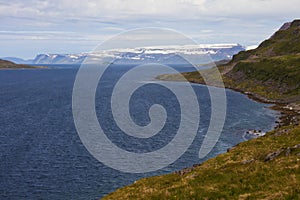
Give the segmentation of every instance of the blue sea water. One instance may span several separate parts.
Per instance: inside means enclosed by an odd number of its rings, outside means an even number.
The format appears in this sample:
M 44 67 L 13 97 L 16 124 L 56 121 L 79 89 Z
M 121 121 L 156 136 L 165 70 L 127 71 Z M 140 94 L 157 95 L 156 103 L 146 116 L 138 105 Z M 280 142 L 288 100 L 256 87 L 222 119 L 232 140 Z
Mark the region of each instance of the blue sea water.
M 203 159 L 198 159 L 198 152 L 209 124 L 210 114 L 210 100 L 206 86 L 192 84 L 200 104 L 201 115 L 198 134 L 187 152 L 175 162 L 169 166 L 155 172 L 140 174 L 123 173 L 106 166 L 91 156 L 82 143 L 75 129 L 72 113 L 72 90 L 78 66 L 54 66 L 48 69 L 18 70 L 0 70 L 0 199 L 98 199 L 118 188 L 132 183 L 136 180 L 144 177 L 168 173 L 202 162 L 207 159 L 224 152 L 234 145 L 245 140 L 245 132 L 250 129 L 260 129 L 264 131 L 270 130 L 274 125 L 278 113 L 269 109 L 268 105 L 255 102 L 249 99 L 245 95 L 226 89 L 227 99 L 227 115 L 223 131 L 220 140 L 209 155 Z M 156 85 L 154 80 L 144 80 L 149 82 L 145 87 L 135 93 L 131 102 L 131 113 L 138 124 L 143 125 L 149 123 L 149 117 L 142 110 L 147 110 L 150 105 L 158 102 L 164 106 L 168 113 L 168 122 L 164 128 L 162 133 L 150 140 L 134 139 L 121 132 L 117 127 L 109 113 L 109 107 L 102 97 L 110 94 L 117 79 L 132 66 L 116 66 L 107 71 L 105 84 L 97 88 L 96 103 L 97 115 L 109 139 L 120 147 L 132 152 L 150 152 L 167 144 L 174 135 L 178 126 L 178 103 L 172 93 L 164 88 Z M 176 66 L 177 71 L 189 71 L 193 68 Z M 172 84 L 183 84 L 178 81 Z

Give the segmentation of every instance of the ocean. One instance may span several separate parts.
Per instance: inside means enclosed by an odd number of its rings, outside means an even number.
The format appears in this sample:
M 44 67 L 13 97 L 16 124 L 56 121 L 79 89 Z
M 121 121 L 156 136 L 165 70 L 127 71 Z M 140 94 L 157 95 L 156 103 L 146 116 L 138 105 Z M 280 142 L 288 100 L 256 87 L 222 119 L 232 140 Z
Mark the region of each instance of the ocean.
M 198 132 L 193 142 L 186 152 L 176 161 L 167 167 L 153 172 L 132 174 L 121 172 L 106 166 L 91 155 L 81 141 L 75 127 L 72 111 L 72 92 L 78 66 L 67 66 L 61 65 L 43 69 L 17 70 L 0 70 L 0 199 L 98 199 L 118 188 L 132 183 L 140 178 L 168 173 L 193 165 L 225 152 L 229 148 L 251 137 L 245 135 L 246 131 L 252 129 L 267 131 L 273 128 L 278 115 L 276 111 L 271 110 L 267 104 L 258 103 L 239 93 L 231 90 L 226 90 L 227 102 L 227 109 L 225 125 L 220 138 L 213 150 L 203 159 L 199 158 L 198 153 L 208 127 L 211 114 L 211 106 L 210 97 L 206 86 L 195 84 L 191 84 L 200 104 L 200 119 Z M 114 121 L 109 104 L 104 97 L 110 96 L 116 81 L 133 66 L 114 66 L 107 70 L 103 84 L 98 86 L 95 100 L 97 117 L 107 136 L 114 144 L 128 151 L 141 153 L 150 152 L 163 147 L 173 138 L 179 125 L 180 115 L 176 98 L 169 90 L 156 84 L 160 82 L 153 79 L 145 81 L 145 86 L 134 93 L 130 102 L 130 111 L 135 122 L 139 125 L 143 126 L 148 124 L 150 119 L 147 111 L 153 103 L 159 103 L 166 109 L 168 116 L 166 124 L 159 134 L 147 139 L 134 138 L 123 133 Z M 190 67 L 174 66 L 172 67 L 180 72 L 194 70 Z M 182 82 L 172 82 L 172 84 L 180 86 Z M 184 91 L 184 87 L 179 87 Z

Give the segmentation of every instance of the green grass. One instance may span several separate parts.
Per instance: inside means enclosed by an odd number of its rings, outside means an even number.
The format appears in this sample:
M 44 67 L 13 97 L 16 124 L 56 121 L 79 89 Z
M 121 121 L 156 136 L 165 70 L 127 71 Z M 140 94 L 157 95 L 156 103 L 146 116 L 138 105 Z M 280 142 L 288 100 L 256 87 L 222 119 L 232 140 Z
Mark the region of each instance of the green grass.
M 280 30 L 276 32 L 273 36 L 266 40 L 261 43 L 258 48 L 253 50 L 240 52 L 240 53 L 234 56 L 231 62 L 233 63 L 241 60 L 245 60 L 255 56 L 262 57 L 278 56 L 282 55 L 295 54 L 300 53 L 300 20 L 294 20 L 291 25 L 291 27 L 286 30 Z
M 224 76 L 224 80 L 232 79 L 232 84 L 227 83 L 231 87 L 255 93 L 270 99 L 276 99 L 287 100 L 291 98 L 300 94 L 300 55 L 288 55 L 284 56 L 279 56 L 267 58 L 263 58 L 255 62 L 243 61 L 238 62 L 234 67 L 232 71 Z
M 218 156 L 207 161 L 183 175 L 171 174 L 142 179 L 129 186 L 119 189 L 103 199 L 203 199 L 292 199 L 300 199 L 300 148 L 292 148 L 300 143 L 300 126 L 295 123 L 295 125 L 285 126 L 270 132 L 266 136 L 244 142 L 235 147 L 227 153 Z M 299 106 L 300 102 L 300 20 L 295 20 L 289 29 L 276 32 L 271 38 L 265 41 L 255 50 L 239 52 L 230 62 L 211 69 L 199 72 L 181 73 L 188 81 L 197 83 L 220 86 L 219 77 L 215 72 L 219 69 L 226 87 L 249 93 L 261 100 L 272 100 L 279 103 L 286 102 Z M 180 81 L 185 80 L 178 74 L 165 74 L 156 77 L 161 80 Z M 283 152 L 271 161 L 266 161 L 267 155 L 277 151 Z M 200 75 L 202 73 L 212 81 L 207 81 Z M 293 114 L 288 116 L 293 118 Z
M 300 199 L 300 154 L 300 148 L 292 150 L 289 156 L 285 156 L 286 149 L 295 145 L 300 144 L 300 127 L 286 127 L 269 133 L 265 136 L 260 138 L 241 143 L 229 152 L 218 156 L 205 162 L 184 175 L 172 174 L 147 178 L 142 179 L 129 186 L 119 189 L 115 192 L 105 197 L 104 199 Z M 265 162 L 265 156 L 281 148 L 284 152 L 273 160 Z M 244 161 L 252 161 L 248 163 Z
M 300 76 L 300 55 L 294 56 L 289 55 L 285 56 L 281 56 L 268 58 L 265 58 L 257 62 L 241 62 L 237 63 L 235 67 L 233 68 L 232 73 L 238 72 L 243 72 L 246 79 L 255 79 L 264 82 L 270 81 L 274 82 L 280 86 L 276 88 L 283 87 L 285 84 L 291 90 L 299 87 L 300 83 L 299 84 Z
M 297 97 L 299 101 L 300 87 L 300 20 L 294 20 L 289 28 L 285 30 L 279 30 L 269 39 L 261 43 L 257 49 L 241 52 L 234 56 L 228 65 L 224 65 L 219 69 L 230 66 L 234 66 L 232 70 L 223 76 L 225 83 L 228 87 L 253 93 L 272 100 L 278 100 L 282 102 L 287 102 L 294 101 Z
M 222 77 L 224 83 L 226 87 L 241 91 L 253 93 L 262 98 L 276 101 L 287 102 L 299 96 L 300 92 L 300 55 L 296 55 L 277 56 L 273 57 L 259 59 L 254 62 L 246 60 L 237 62 L 232 70 L 225 74 L 222 73 L 231 66 L 229 65 L 218 66 L 219 72 L 223 74 Z M 181 73 L 188 81 L 196 83 L 206 84 L 200 72 Z M 164 74 L 157 77 L 157 79 L 169 81 L 184 81 L 179 74 Z M 209 70 L 204 70 L 204 73 L 208 74 L 212 74 L 211 78 L 213 81 L 216 68 Z M 216 84 L 207 84 L 211 86 Z

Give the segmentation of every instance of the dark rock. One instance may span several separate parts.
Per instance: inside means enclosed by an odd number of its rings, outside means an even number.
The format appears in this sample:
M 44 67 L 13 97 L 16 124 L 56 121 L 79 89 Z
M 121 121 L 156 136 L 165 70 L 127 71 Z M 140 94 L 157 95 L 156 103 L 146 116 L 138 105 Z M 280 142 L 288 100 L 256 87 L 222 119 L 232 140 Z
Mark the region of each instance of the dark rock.
M 227 149 L 227 152 L 231 152 L 232 150 L 236 148 L 236 146 L 234 146 L 232 147 Z
M 286 22 L 288 23 L 284 23 L 280 29 L 279 28 L 280 31 L 289 29 L 292 23 L 293 22 Z
M 177 171 L 176 171 L 173 173 L 181 176 L 182 176 L 186 174 L 187 173 L 191 172 L 192 170 L 192 168 L 184 168 L 184 169 Z
M 190 172 L 197 167 L 201 165 L 202 164 L 194 164 L 193 166 L 189 168 L 185 168 L 181 170 L 173 172 L 175 174 L 182 176 Z
M 199 166 L 201 166 L 201 164 L 194 164 L 192 167 L 193 169 Z
M 281 150 L 278 150 L 274 152 L 270 153 L 266 156 L 264 160 L 265 162 L 270 161 L 274 159 L 278 156 L 284 151 L 280 149 Z
M 287 132 L 287 130 L 285 129 L 278 131 L 273 135 L 278 136 L 288 133 Z

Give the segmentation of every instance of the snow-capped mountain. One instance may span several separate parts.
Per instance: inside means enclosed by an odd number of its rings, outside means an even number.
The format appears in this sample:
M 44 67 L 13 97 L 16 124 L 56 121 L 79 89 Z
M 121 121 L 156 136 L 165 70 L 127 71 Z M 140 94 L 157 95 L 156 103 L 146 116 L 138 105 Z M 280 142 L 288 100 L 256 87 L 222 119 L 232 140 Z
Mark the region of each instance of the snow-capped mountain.
M 238 44 L 214 44 L 210 45 L 199 45 L 169 46 L 164 46 L 144 47 L 136 48 L 116 49 L 101 51 L 90 53 L 68 54 L 39 54 L 32 60 L 32 64 L 80 64 L 84 61 L 90 63 L 105 63 L 128 64 L 140 64 L 152 62 L 167 64 L 177 64 L 186 63 L 186 59 L 193 62 L 193 64 L 197 64 L 206 63 L 210 61 L 206 58 L 210 57 L 214 61 L 226 59 L 231 59 L 233 55 L 245 49 L 245 48 Z

